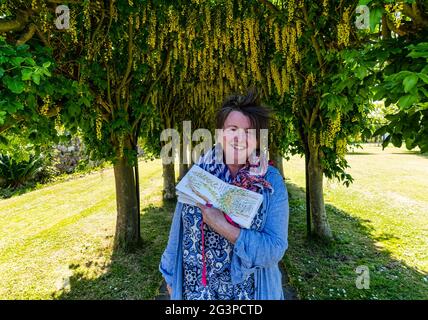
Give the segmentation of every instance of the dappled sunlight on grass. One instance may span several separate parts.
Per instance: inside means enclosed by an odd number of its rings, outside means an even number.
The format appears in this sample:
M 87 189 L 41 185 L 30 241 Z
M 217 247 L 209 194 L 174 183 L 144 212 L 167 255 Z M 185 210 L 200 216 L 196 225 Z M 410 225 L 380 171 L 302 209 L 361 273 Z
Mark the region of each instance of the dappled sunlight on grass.
M 290 198 L 289 248 L 284 260 L 291 284 L 302 299 L 428 299 L 428 201 L 425 191 L 428 187 L 428 158 L 398 148 L 388 148 L 383 152 L 380 147 L 370 146 L 347 155 L 351 167 L 349 171 L 356 181 L 348 188 L 335 181 L 325 180 L 325 196 L 327 212 L 335 237 L 333 243 L 321 244 L 306 237 L 304 179 L 304 159 L 296 156 L 284 164 Z M 130 254 L 114 252 L 112 248 L 116 217 L 116 207 L 113 170 L 109 168 L 64 182 L 52 184 L 25 194 L 0 201 L 0 298 L 7 299 L 152 299 L 158 295 L 162 277 L 158 270 L 160 257 L 166 245 L 175 202 L 162 202 L 162 166 L 160 160 L 140 162 L 141 219 L 143 246 Z M 356 267 L 366 265 L 370 272 L 370 289 L 356 289 Z
M 56 183 L 20 196 L 0 201 L 0 297 L 4 299 L 21 299 L 78 298 L 98 299 L 107 298 L 149 299 L 157 294 L 161 279 L 157 268 L 161 252 L 165 246 L 171 218 L 171 205 L 163 205 L 161 197 L 162 169 L 160 160 L 146 162 L 140 161 L 140 192 L 142 208 L 141 222 L 142 226 L 143 248 L 131 255 L 113 253 L 112 247 L 116 216 L 116 207 L 113 170 L 110 168 L 62 183 Z
M 358 149 L 358 154 L 348 154 L 347 158 L 351 166 L 349 173 L 356 179 L 348 189 L 336 181 L 325 180 L 325 198 L 329 220 L 336 238 L 335 242 L 325 248 L 307 240 L 305 234 L 305 222 L 304 179 L 304 160 L 293 156 L 290 162 L 284 162 L 288 186 L 291 193 L 290 248 L 286 257 L 286 263 L 291 274 L 290 279 L 298 289 L 302 298 L 321 299 L 412 299 L 428 299 L 428 198 L 426 197 L 428 165 L 428 159 L 397 148 L 386 148 L 384 152 L 377 146 L 367 146 L 362 150 Z M 356 275 L 355 268 L 359 265 L 367 265 L 371 273 L 371 281 L 370 290 L 357 290 L 355 283 Z M 307 276 L 308 271 L 312 276 Z

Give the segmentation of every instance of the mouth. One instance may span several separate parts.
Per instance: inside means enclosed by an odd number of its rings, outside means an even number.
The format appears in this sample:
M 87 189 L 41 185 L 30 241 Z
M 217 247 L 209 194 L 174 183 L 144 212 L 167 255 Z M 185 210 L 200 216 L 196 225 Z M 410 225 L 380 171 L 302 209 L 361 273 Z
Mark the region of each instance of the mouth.
M 241 151 L 246 149 L 246 146 L 231 144 L 230 145 L 234 150 Z

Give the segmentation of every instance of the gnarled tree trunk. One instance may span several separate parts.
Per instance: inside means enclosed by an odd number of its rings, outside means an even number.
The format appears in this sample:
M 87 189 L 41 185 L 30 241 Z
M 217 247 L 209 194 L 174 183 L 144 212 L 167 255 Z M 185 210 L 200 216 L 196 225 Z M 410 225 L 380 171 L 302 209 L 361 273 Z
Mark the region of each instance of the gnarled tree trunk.
M 274 161 L 274 163 L 277 168 L 283 177 L 284 177 L 283 164 L 283 157 L 277 152 L 273 150 L 269 150 L 269 159 Z
M 121 249 L 128 251 L 133 249 L 139 245 L 140 233 L 138 221 L 138 207 L 133 166 L 128 163 L 128 159 L 122 155 L 114 165 L 114 169 L 116 192 L 117 213 L 116 230 L 114 242 L 114 250 Z
M 189 170 L 189 166 L 188 164 L 180 163 L 179 166 L 179 178 L 177 179 L 181 180 L 185 175 L 188 171 Z
M 323 194 L 323 172 L 320 160 L 319 151 L 319 147 L 316 143 L 315 134 L 311 134 L 308 139 L 309 155 L 308 171 L 309 185 L 309 194 L 311 214 L 314 228 L 313 230 L 315 235 L 324 239 L 332 239 L 332 234 L 331 229 L 327 218 Z
M 175 174 L 174 163 L 169 163 L 171 164 L 163 164 L 163 199 L 167 200 L 171 200 L 175 198 L 176 194 L 175 193 Z

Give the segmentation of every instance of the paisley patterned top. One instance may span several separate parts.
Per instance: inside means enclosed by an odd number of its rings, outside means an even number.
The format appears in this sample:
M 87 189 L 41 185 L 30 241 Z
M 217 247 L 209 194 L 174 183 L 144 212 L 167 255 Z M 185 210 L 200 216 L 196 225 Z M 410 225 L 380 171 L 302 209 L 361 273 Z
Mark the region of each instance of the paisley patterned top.
M 206 224 L 204 223 L 205 253 L 207 276 L 207 285 L 203 286 L 201 281 L 202 275 L 202 235 L 201 230 L 202 214 L 199 208 L 195 206 L 184 204 L 182 210 L 183 232 L 183 300 L 254 300 L 255 287 L 254 274 L 250 273 L 243 282 L 233 285 L 231 279 L 231 263 L 233 251 L 233 244 L 216 232 Z M 203 164 L 199 161 L 198 165 L 215 175 L 222 180 L 226 182 L 235 184 L 239 178 L 239 174 L 233 179 L 227 166 L 225 165 L 219 166 L 215 164 Z M 263 219 L 263 211 L 261 206 L 252 223 L 250 229 L 261 230 Z

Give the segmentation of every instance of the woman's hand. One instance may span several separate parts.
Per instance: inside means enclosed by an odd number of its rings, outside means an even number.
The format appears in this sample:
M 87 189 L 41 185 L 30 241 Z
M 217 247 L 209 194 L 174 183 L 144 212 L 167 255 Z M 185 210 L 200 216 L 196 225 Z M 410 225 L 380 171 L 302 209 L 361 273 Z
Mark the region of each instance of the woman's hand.
M 198 203 L 197 205 L 202 212 L 203 220 L 207 224 L 212 228 L 218 233 L 234 244 L 236 241 L 240 233 L 240 228 L 234 226 L 229 223 L 226 219 L 222 211 L 218 209 L 213 207 L 209 207 L 205 205 Z
M 167 290 L 170 296 L 172 295 L 172 289 L 167 283 Z
M 205 205 L 198 203 L 197 206 L 201 209 L 204 221 L 206 223 L 213 228 L 217 227 L 215 226 L 221 226 L 228 222 L 224 216 L 223 212 L 218 209 L 213 207 L 209 207 Z

